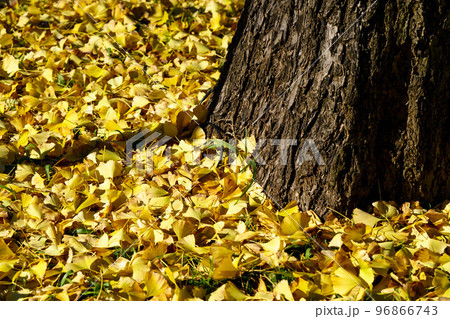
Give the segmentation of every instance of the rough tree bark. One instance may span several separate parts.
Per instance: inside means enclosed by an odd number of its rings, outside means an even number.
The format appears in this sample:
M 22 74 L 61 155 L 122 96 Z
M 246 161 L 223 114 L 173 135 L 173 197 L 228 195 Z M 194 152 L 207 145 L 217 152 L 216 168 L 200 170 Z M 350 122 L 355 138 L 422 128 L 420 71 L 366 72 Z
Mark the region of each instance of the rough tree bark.
M 286 166 L 279 165 L 280 146 L 266 144 L 258 151 L 268 165 L 258 167 L 257 180 L 277 204 L 282 206 L 292 200 L 297 200 L 303 210 L 312 209 L 322 216 L 330 212 L 329 207 L 348 214 L 355 206 L 363 208 L 376 199 L 403 201 L 418 200 L 433 204 L 450 198 L 449 91 L 449 61 L 447 53 L 449 47 L 449 2 L 444 0 L 380 0 L 376 1 L 342 0 L 247 0 L 218 83 L 209 102 L 209 121 L 224 130 L 229 138 L 242 138 L 246 129 L 258 139 L 297 139 L 297 144 L 287 148 L 288 161 Z M 313 139 L 326 164 L 322 166 L 312 160 L 296 166 L 296 160 L 306 139 Z

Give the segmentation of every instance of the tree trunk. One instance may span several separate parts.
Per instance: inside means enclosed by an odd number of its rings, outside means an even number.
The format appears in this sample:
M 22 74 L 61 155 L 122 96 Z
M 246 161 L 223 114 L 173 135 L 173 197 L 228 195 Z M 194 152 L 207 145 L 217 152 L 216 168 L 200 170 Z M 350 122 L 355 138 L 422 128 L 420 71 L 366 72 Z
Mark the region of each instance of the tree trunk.
M 266 139 L 266 144 L 257 151 L 267 164 L 258 166 L 257 181 L 278 206 L 283 206 L 295 199 L 303 210 L 314 209 L 321 217 L 330 212 L 331 208 L 347 214 L 357 206 L 362 208 L 377 199 L 401 201 L 419 200 L 423 203 L 433 204 L 450 198 L 449 91 L 449 2 L 444 0 L 372 0 L 368 2 L 355 0 L 247 0 L 218 83 L 209 102 L 209 121 L 227 133 L 228 138 L 242 138 L 246 130 L 258 140 Z M 316 145 L 325 163 L 321 165 L 314 159 L 312 146 Z M 285 142 L 285 148 L 273 139 L 292 139 Z M 286 165 L 282 165 L 284 151 L 287 155 Z

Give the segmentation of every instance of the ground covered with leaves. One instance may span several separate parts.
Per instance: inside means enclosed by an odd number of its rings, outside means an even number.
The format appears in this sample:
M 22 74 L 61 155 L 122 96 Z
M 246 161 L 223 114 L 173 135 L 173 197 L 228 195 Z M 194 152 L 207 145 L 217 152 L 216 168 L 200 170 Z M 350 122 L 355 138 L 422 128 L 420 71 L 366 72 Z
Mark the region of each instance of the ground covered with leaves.
M 219 150 L 220 142 L 199 143 L 206 135 L 199 126 L 207 114 L 201 101 L 217 81 L 243 5 L 243 0 L 87 1 L 0 1 L 0 139 L 0 300 L 430 300 L 450 298 L 450 204 L 424 209 L 416 202 L 398 205 L 381 201 L 374 203 L 371 211 L 356 210 L 350 219 L 334 212 L 323 222 L 312 211 L 300 212 L 295 202 L 278 211 L 253 180 L 252 166 L 247 156 L 255 143 L 254 137 L 239 141 L 233 161 Z M 139 151 L 127 152 L 127 142 L 144 129 L 170 138 L 161 144 L 154 140 Z

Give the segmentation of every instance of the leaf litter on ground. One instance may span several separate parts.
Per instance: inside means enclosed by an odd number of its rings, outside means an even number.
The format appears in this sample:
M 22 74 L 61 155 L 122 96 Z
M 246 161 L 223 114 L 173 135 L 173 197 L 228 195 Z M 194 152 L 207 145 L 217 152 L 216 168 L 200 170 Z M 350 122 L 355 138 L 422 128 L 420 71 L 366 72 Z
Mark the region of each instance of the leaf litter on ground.
M 220 152 L 227 143 L 219 140 L 209 144 L 198 144 L 206 135 L 197 124 L 204 121 L 207 112 L 201 102 L 217 81 L 243 5 L 243 0 L 151 1 L 85 1 L 67 1 L 11 1 L 0 8 L 0 46 L 2 59 L 0 73 L 0 300 L 371 300 L 437 300 L 450 298 L 449 202 L 424 210 L 417 201 L 399 205 L 378 200 L 368 212 L 357 209 L 346 219 L 332 213 L 323 221 L 313 211 L 301 212 L 295 202 L 278 211 L 253 178 L 254 164 L 246 158 L 255 144 L 254 137 L 246 137 L 236 145 L 237 159 Z M 151 148 L 151 171 L 136 165 L 128 165 L 126 141 L 144 129 L 172 138 L 164 145 L 153 144 L 131 156 L 135 164 L 147 159 Z

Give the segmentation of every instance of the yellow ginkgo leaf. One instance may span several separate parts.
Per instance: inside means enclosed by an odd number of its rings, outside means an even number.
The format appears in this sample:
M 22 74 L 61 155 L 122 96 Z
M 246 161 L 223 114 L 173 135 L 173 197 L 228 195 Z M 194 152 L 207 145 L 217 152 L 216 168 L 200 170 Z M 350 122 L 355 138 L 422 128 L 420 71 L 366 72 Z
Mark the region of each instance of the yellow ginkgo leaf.
M 131 244 L 133 242 L 129 236 L 128 236 L 124 230 L 125 229 L 120 229 L 112 233 L 108 243 L 108 247 L 121 247 L 121 242 L 126 242 Z
M 331 277 L 334 292 L 342 296 L 346 295 L 347 294 L 355 287 L 361 285 L 361 283 L 358 277 L 354 274 L 349 271 L 342 268 L 338 268 L 334 273 L 334 276 Z
M 29 110 L 38 106 L 41 102 L 41 100 L 35 97 L 30 95 L 25 95 L 27 96 L 22 97 L 21 101 L 24 106 L 25 106 L 27 110 Z
M 0 260 L 4 260 L 11 259 L 15 257 L 15 255 L 13 252 L 4 241 L 1 237 L 0 240 Z
M 155 185 L 151 185 L 146 191 L 146 195 L 150 197 L 148 198 L 155 198 L 162 197 L 168 195 L 168 192 L 162 188 L 159 187 Z
M 37 264 L 31 267 L 31 271 L 34 273 L 39 280 L 40 281 L 42 281 L 44 277 L 47 267 L 48 263 L 43 260 L 40 260 Z
M 182 248 L 187 251 L 194 251 L 195 247 L 195 239 L 194 235 L 191 234 L 183 238 L 178 241 L 178 245 Z
M 64 254 L 66 248 L 65 244 L 61 244 L 57 245 L 53 244 L 46 249 L 44 251 L 45 254 L 51 256 L 60 256 Z
M 171 196 L 164 196 L 164 197 L 152 198 L 150 201 L 149 205 L 154 209 L 159 209 L 167 207 L 170 203 Z
M 98 203 L 100 203 L 99 202 L 98 198 L 94 195 L 89 195 L 87 199 L 85 200 L 77 207 L 76 212 L 77 213 L 78 213 L 82 210 Z
M 106 248 L 108 247 L 108 243 L 109 237 L 108 239 L 108 234 L 104 233 L 100 238 L 98 238 L 94 245 L 94 247 L 101 248 Z
M 66 180 L 65 184 L 71 189 L 75 190 L 78 186 L 82 185 L 82 184 L 85 180 L 79 174 L 75 174 L 68 180 Z
M 133 98 L 132 107 L 135 107 L 140 108 L 144 107 L 150 103 L 150 102 L 146 97 L 142 96 L 136 96 Z
M 225 290 L 228 284 L 229 283 L 225 284 L 224 284 L 217 289 L 217 290 L 212 293 L 211 294 L 208 300 L 211 301 L 222 301 L 226 299 L 226 294 Z
M 101 68 L 96 65 L 88 65 L 86 69 L 86 73 L 87 75 L 95 78 L 99 78 L 104 76 L 108 74 L 109 72 L 106 70 Z
M 287 280 L 283 279 L 275 286 L 273 292 L 281 296 L 285 299 L 289 301 L 294 301 L 294 298 L 291 292 L 291 290 L 289 284 Z
M 14 268 L 14 266 L 18 261 L 19 263 L 19 259 L 1 260 L 0 258 L 0 273 L 5 273 L 9 271 Z
M 2 66 L 3 70 L 7 72 L 9 76 L 11 76 L 15 74 L 19 69 L 19 60 L 17 59 L 13 56 L 9 54 L 5 54 L 3 57 L 3 62 Z
M 428 239 L 422 241 L 418 241 L 418 247 L 423 247 L 428 249 L 433 252 L 438 254 L 442 254 L 449 245 L 441 241 L 440 241 L 433 239 L 428 238 Z
M 397 209 L 392 205 L 384 201 L 379 201 L 372 203 L 373 206 L 383 217 L 390 218 L 397 216 L 399 213 Z
M 359 259 L 357 260 L 360 268 L 359 277 L 371 288 L 372 288 L 372 284 L 375 278 L 373 270 L 368 263 L 361 259 Z
M 361 223 L 369 226 L 373 228 L 378 221 L 380 221 L 380 219 L 357 208 L 353 210 L 353 218 L 352 218 L 355 224 Z
M 45 179 L 43 178 L 36 172 L 33 176 L 31 180 L 31 184 L 37 188 L 40 189 L 45 188 Z
M 79 252 L 83 253 L 88 251 L 89 250 L 74 238 L 73 237 L 69 239 L 67 245 L 68 243 L 68 246 L 78 252 Z
M 39 220 L 43 219 L 42 218 L 42 210 L 41 206 L 35 203 L 34 203 L 30 205 L 29 205 L 26 211 L 28 215 L 33 217 Z
M 180 238 L 180 239 L 190 234 L 194 231 L 195 227 L 193 224 L 188 221 L 182 220 L 176 220 L 172 225 L 172 227 L 174 231 L 178 238 Z
M 213 274 L 212 276 L 214 280 L 230 279 L 235 277 L 238 273 L 238 269 L 234 266 L 230 256 L 228 256 L 220 260 L 219 266 L 214 269 Z
M 145 281 L 145 285 L 147 293 L 147 297 L 152 297 L 160 295 L 167 291 L 169 287 L 169 286 L 166 280 L 161 274 L 154 272 L 147 272 L 146 275 Z
M 72 271 L 76 272 L 82 270 L 90 269 L 92 264 L 98 259 L 98 257 L 90 255 L 86 255 L 84 256 L 80 256 L 74 257 L 72 262 L 71 263 L 66 265 L 66 271 L 72 270 Z
M 102 176 L 106 179 L 107 178 L 111 178 L 111 179 L 119 175 L 122 169 L 122 166 L 116 161 L 112 160 L 108 160 L 105 164 L 105 162 L 101 162 L 98 166 L 97 170 L 100 174 Z
M 450 289 L 450 281 L 446 273 L 438 269 L 435 269 L 434 274 L 433 282 L 432 283 L 435 288 L 436 294 L 441 295 L 442 295 L 446 293 L 446 291 Z
M 121 76 L 117 76 L 117 77 L 110 79 L 108 82 L 113 90 L 117 88 L 122 85 L 123 81 L 123 77 Z
M 210 52 L 210 48 L 202 43 L 198 42 L 196 42 L 195 45 L 197 52 L 197 54 L 202 55 L 207 53 Z
M 243 301 L 249 298 L 249 297 L 236 287 L 232 282 L 228 282 L 225 286 L 224 290 L 225 294 L 225 299 L 229 301 Z
M 94 3 L 89 5 L 84 8 L 84 10 L 88 13 L 95 19 L 101 20 L 102 19 L 106 19 L 108 16 L 108 9 L 105 5 L 105 4 L 100 2 L 96 2 Z
M 229 207 L 227 212 L 226 215 L 235 215 L 241 212 L 247 205 L 247 204 L 241 201 L 240 200 L 237 204 L 234 200 L 233 202 L 229 204 Z
M 105 129 L 109 131 L 118 132 L 122 132 L 123 130 L 121 126 L 116 122 L 116 117 L 115 113 L 111 113 L 108 115 L 112 115 L 109 117 L 112 119 L 109 119 L 105 117 L 106 122 L 105 125 Z
M 60 292 L 55 295 L 56 299 L 60 300 L 61 301 L 70 301 L 70 298 L 67 291 L 65 290 L 64 290 Z
M 169 268 L 171 267 L 165 267 L 165 271 L 167 275 L 167 276 L 172 283 L 178 288 L 177 281 L 176 283 L 175 277 L 171 269 Z
M 279 237 L 277 237 L 266 243 L 261 244 L 264 250 L 270 252 L 274 254 L 278 252 L 279 251 L 281 246 L 281 242 Z
M 131 267 L 132 265 L 133 275 L 133 279 L 140 283 L 145 280 L 148 273 L 150 272 L 151 268 L 149 265 L 149 261 L 141 257 L 138 257 L 133 260 Z
M 335 235 L 329 243 L 328 246 L 330 247 L 334 247 L 338 248 L 341 247 L 342 243 L 342 233 L 339 233 Z
M 10 34 L 6 33 L 5 33 L 0 36 L 0 47 L 5 47 L 12 44 L 13 42 L 14 36 Z
M 41 76 L 49 82 L 53 82 L 53 70 L 49 68 L 45 68 L 47 69 L 44 69 L 41 75 Z
M 101 149 L 96 156 L 96 159 L 100 161 L 107 162 L 112 161 L 117 162 L 121 160 L 121 159 L 120 155 L 115 152 L 105 149 Z M 117 174 L 116 172 L 113 173 Z
M 285 217 L 284 218 L 281 224 L 281 230 L 283 234 L 287 235 L 291 235 L 297 232 L 298 231 L 304 231 L 304 229 L 308 227 L 310 218 L 307 214 L 303 213 L 293 213 L 295 214 L 290 214 Z

